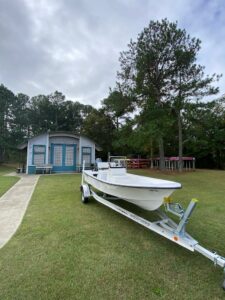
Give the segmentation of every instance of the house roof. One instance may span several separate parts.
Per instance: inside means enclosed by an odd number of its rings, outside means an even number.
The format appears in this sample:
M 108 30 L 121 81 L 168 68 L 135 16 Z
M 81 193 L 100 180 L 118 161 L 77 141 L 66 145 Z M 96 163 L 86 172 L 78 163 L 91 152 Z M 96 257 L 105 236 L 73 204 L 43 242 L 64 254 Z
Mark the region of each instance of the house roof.
M 16 147 L 18 148 L 16 149 L 23 150 L 27 148 L 27 142 L 25 142 L 20 144 Z
M 76 134 L 71 132 L 62 131 L 59 131 L 55 132 L 47 132 L 49 133 L 49 137 L 58 136 L 62 136 L 71 137 L 79 139 L 81 135 Z

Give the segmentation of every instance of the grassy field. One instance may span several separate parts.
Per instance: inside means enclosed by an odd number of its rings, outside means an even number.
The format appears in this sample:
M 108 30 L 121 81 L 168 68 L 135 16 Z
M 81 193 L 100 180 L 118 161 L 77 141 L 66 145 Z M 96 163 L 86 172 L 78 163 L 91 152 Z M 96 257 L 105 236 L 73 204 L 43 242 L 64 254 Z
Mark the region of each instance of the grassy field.
M 3 176 L 6 175 L 8 173 L 15 171 L 15 168 L 0 165 L 0 197 L 12 186 L 20 179 L 18 177 L 10 176 Z
M 200 255 L 188 251 L 159 236 L 92 200 L 86 206 L 80 202 L 80 175 L 72 175 L 42 176 L 35 191 L 25 217 L 20 228 L 13 238 L 0 252 L 0 299 L 130 299 L 224 299 L 224 293 L 220 287 L 223 277 L 222 270 L 214 267 L 212 263 Z M 210 249 L 216 249 L 221 255 L 225 255 L 225 241 L 224 236 L 225 220 L 224 216 L 225 208 L 225 172 L 215 171 L 198 171 L 194 173 L 175 174 L 171 175 L 147 171 L 136 171 L 136 173 L 181 181 L 184 189 L 175 192 L 174 198 L 186 206 L 190 199 L 195 197 L 200 200 L 188 227 L 188 232 Z M 150 219 L 155 215 L 151 212 L 145 212 L 133 206 L 125 205 L 130 209 Z

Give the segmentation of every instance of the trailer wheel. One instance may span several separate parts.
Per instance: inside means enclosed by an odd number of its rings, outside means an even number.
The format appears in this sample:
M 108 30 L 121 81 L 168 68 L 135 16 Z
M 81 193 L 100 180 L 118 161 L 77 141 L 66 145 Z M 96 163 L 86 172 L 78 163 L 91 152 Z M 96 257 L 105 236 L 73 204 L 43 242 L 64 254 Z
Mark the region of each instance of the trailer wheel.
M 86 204 L 87 202 L 88 204 L 88 199 L 89 201 L 88 197 L 84 197 L 84 196 L 83 192 L 82 195 L 81 199 L 82 203 Z
M 85 204 L 88 203 L 89 199 L 89 197 L 85 196 L 85 190 L 83 186 L 80 187 L 81 195 L 81 202 Z

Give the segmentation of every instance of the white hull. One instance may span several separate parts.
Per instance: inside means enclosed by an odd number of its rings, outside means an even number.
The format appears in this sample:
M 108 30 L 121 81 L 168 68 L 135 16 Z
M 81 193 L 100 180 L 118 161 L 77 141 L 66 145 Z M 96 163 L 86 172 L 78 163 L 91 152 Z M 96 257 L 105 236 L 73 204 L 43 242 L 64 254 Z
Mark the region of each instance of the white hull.
M 100 172 L 84 171 L 84 181 L 98 190 L 106 194 L 122 199 L 139 206 L 144 209 L 152 211 L 158 209 L 163 203 L 165 197 L 169 197 L 175 189 L 182 187 L 179 183 L 168 181 L 129 174 L 126 173 L 113 175 L 112 173 L 110 176 L 110 171 L 104 172 Z

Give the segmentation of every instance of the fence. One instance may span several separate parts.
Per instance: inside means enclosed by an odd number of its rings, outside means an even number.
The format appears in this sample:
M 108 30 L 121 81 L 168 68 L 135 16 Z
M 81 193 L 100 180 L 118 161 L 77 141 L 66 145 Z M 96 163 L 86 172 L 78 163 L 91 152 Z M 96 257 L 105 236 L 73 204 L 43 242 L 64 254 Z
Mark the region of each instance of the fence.
M 127 159 L 127 167 L 130 168 L 137 169 L 146 168 L 159 169 L 160 161 L 161 160 L 157 157 L 158 158 L 146 159 L 141 159 L 135 158 L 131 159 Z M 169 170 L 178 170 L 179 168 L 179 157 L 165 157 L 165 168 Z M 195 158 L 193 157 L 182 157 L 182 166 L 184 170 L 188 171 L 195 170 Z

